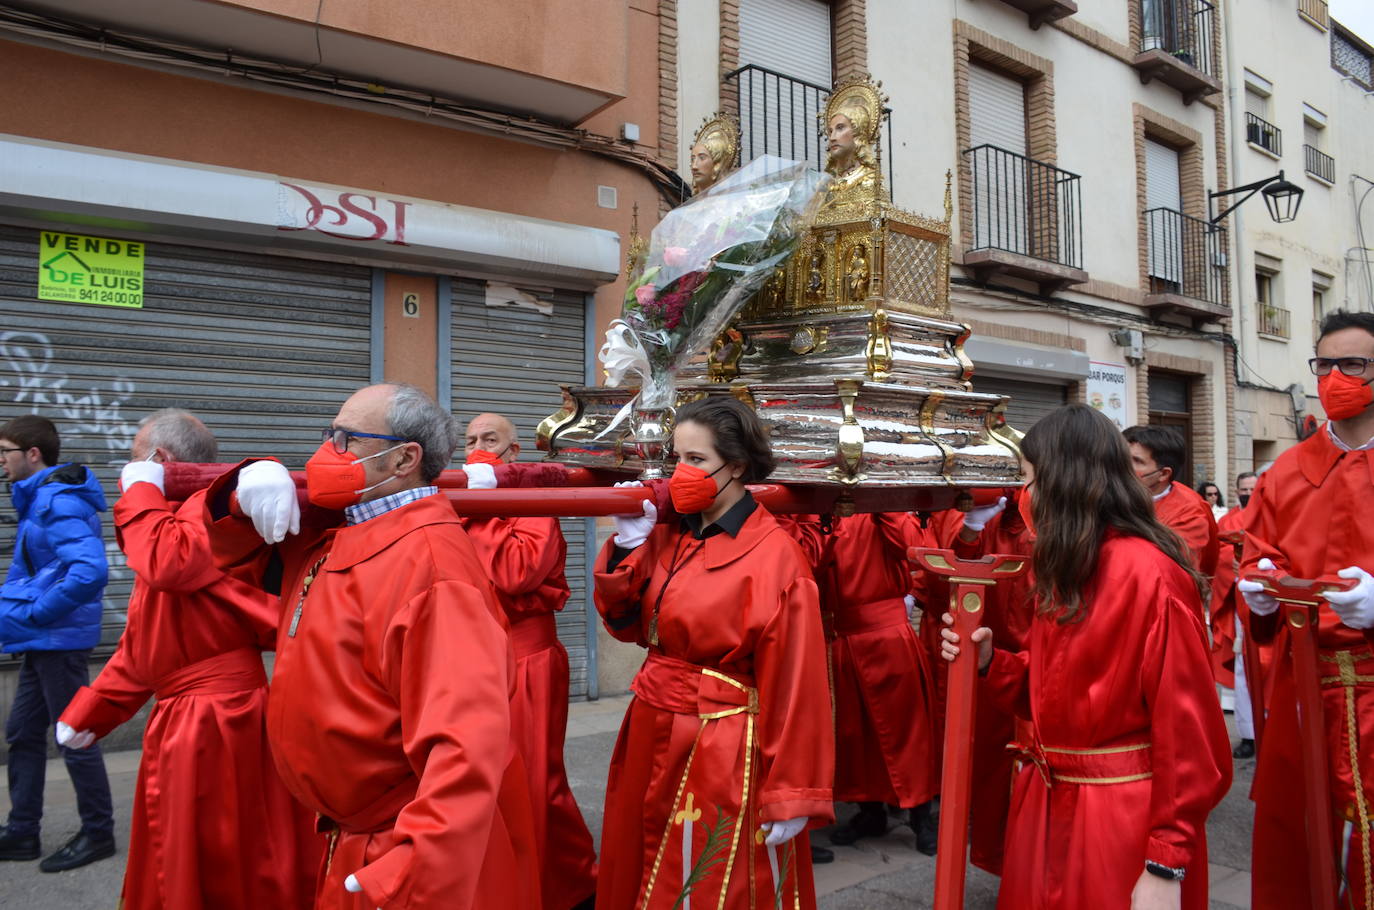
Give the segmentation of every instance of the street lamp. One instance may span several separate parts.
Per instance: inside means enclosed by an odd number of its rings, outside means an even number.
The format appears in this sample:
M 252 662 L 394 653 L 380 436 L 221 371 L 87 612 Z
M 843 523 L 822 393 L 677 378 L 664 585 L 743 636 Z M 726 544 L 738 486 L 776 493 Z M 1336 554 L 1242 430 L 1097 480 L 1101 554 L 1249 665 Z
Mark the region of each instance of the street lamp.
M 1209 211 L 1214 200 L 1240 193 L 1247 194 L 1218 214 L 1210 218 L 1210 223 L 1216 224 L 1257 192 L 1261 192 L 1272 220 L 1277 223 L 1293 222 L 1297 215 L 1304 192 L 1302 188 L 1286 180 L 1282 170 L 1278 175 L 1228 190 L 1209 193 Z

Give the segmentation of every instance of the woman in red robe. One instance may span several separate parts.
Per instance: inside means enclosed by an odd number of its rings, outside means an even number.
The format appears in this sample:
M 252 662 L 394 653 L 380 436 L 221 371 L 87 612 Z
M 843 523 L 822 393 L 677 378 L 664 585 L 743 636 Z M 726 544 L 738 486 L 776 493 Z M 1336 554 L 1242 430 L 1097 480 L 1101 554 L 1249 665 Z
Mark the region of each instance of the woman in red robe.
M 814 907 L 815 899 L 805 827 L 833 821 L 832 789 L 834 750 L 817 588 L 800 547 L 743 488 L 766 477 L 774 466 L 764 427 L 750 409 L 731 397 L 692 402 L 678 410 L 673 447 L 680 460 L 669 489 L 681 522 L 655 524 L 652 504 L 641 519 L 616 519 L 617 533 L 599 556 L 595 577 L 595 601 L 611 634 L 649 649 L 611 759 L 597 893 L 598 908 Z
M 1026 651 L 994 649 L 988 627 L 975 631 L 983 696 L 1031 723 L 1031 736 L 1018 746 L 1028 760 L 1015 779 L 999 908 L 1205 908 L 1208 904 L 1205 822 L 1229 787 L 1232 775 L 1228 734 L 1216 697 L 1202 632 L 1199 584 L 1183 542 L 1156 519 L 1149 495 L 1133 475 L 1127 446 L 1109 419 L 1085 405 L 1070 405 L 1039 421 L 1022 441 L 1037 607 Z M 956 656 L 958 635 L 945 629 L 945 658 Z

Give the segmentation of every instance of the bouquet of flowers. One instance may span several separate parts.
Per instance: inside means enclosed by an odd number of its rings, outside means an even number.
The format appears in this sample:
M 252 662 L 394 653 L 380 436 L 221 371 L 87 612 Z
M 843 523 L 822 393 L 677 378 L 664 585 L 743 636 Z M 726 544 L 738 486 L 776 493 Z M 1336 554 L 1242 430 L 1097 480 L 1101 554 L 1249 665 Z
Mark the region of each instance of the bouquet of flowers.
M 623 385 L 631 373 L 638 376 L 637 408 L 665 408 L 673 405 L 676 373 L 710 344 L 773 272 L 792 253 L 820 200 L 820 191 L 830 178 L 801 163 L 763 155 L 730 175 L 704 193 L 671 211 L 652 232 L 643 270 L 629 285 L 620 319 L 613 321 L 599 355 L 611 385 Z

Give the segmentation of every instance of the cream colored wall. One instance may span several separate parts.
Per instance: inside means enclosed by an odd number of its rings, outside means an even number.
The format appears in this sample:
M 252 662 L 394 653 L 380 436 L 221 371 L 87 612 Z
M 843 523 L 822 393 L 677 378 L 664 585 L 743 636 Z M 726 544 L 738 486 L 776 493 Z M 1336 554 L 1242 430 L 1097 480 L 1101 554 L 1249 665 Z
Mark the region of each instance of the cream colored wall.
M 679 0 L 677 13 L 679 101 L 678 105 L 679 171 L 690 182 L 690 142 L 703 121 L 718 110 L 720 93 L 720 56 L 719 52 L 720 0 Z

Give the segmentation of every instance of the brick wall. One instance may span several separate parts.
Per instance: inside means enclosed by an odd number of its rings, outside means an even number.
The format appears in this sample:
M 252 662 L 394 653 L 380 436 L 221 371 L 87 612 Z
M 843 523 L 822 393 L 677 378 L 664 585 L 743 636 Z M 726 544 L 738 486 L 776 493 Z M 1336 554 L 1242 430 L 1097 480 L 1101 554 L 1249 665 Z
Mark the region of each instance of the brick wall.
M 667 166 L 676 169 L 678 165 L 678 73 L 677 50 L 678 39 L 677 20 L 677 0 L 659 0 L 659 15 L 658 57 L 659 63 L 659 145 L 658 152 L 659 160 Z
M 834 0 L 832 10 L 832 32 L 834 80 L 838 82 L 849 77 L 868 74 L 866 11 L 866 0 Z
M 734 90 L 724 82 L 724 76 L 740 66 L 739 26 L 739 0 L 720 0 L 720 67 L 718 75 L 721 111 L 739 117 L 738 99 Z

